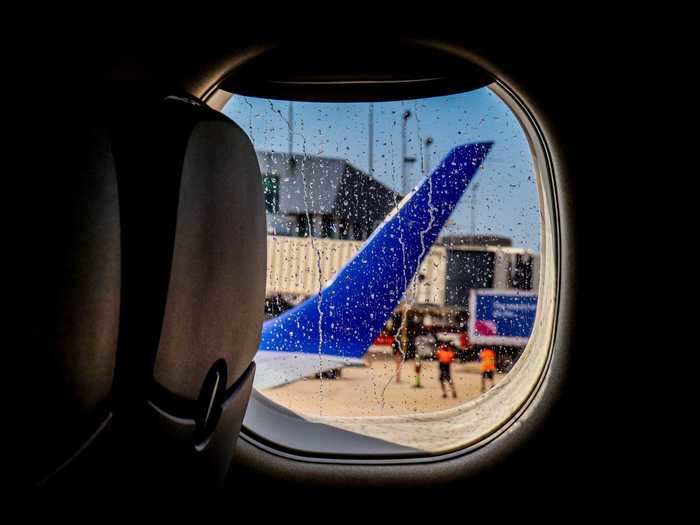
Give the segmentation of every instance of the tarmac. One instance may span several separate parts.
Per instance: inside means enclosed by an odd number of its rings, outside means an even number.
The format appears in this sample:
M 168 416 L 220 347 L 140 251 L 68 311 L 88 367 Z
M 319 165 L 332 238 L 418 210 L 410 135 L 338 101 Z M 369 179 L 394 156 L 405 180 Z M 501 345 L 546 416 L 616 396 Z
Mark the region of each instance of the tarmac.
M 295 412 L 308 421 L 319 423 L 402 446 L 432 453 L 444 453 L 477 443 L 486 435 L 498 431 L 509 417 L 516 412 L 542 369 L 544 353 L 521 357 L 507 374 L 496 373 L 494 387 L 481 394 L 479 363 L 455 361 L 452 366 L 452 374 L 458 397 L 453 398 L 448 387 L 448 397 L 443 398 L 438 379 L 438 364 L 434 361 L 423 361 L 421 373 L 422 388 L 415 388 L 414 360 L 407 360 L 402 364 L 401 382 L 395 383 L 395 363 L 390 352 L 380 347 L 372 347 L 366 357 L 366 366 L 345 368 L 338 379 L 307 378 L 287 385 L 265 390 L 261 393 L 275 402 Z
M 342 369 L 341 376 L 335 379 L 306 378 L 289 384 L 261 391 L 264 395 L 279 404 L 304 416 L 317 417 L 350 417 L 395 416 L 434 412 L 458 406 L 481 395 L 481 380 L 478 362 L 454 362 L 452 366 L 452 376 L 457 394 L 456 399 L 446 384 L 448 397 L 444 399 L 438 378 L 438 365 L 436 361 L 422 361 L 420 377 L 421 388 L 416 387 L 415 363 L 413 358 L 402 363 L 400 384 L 395 381 L 395 362 L 392 355 L 381 347 L 373 347 L 365 357 L 366 367 L 349 367 Z M 503 378 L 503 374 L 496 374 L 496 384 Z

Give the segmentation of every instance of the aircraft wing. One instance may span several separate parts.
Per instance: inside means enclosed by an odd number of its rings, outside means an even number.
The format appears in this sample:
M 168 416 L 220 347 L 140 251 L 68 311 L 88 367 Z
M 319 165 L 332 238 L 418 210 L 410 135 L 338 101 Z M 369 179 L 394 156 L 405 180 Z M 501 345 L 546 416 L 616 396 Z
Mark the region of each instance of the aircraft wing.
M 490 142 L 463 145 L 454 148 L 430 175 L 417 187 L 409 193 L 367 240 L 360 251 L 315 295 L 279 316 L 264 323 L 256 363 L 255 386 L 260 389 L 281 385 L 324 371 L 362 363 L 361 359 L 400 301 L 411 280 L 492 146 Z
M 259 351 L 256 357 L 256 374 L 254 382 L 255 387 L 259 389 L 271 388 L 293 382 L 305 377 L 313 376 L 320 373 L 343 368 L 349 366 L 364 366 L 363 358 L 343 358 L 300 352 L 289 352 Z

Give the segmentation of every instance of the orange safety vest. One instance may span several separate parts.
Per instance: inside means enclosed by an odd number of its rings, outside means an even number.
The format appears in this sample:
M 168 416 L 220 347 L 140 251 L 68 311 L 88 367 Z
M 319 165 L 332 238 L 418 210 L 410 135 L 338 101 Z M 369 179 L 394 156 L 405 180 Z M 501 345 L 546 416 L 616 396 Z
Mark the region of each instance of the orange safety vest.
M 443 364 L 447 364 L 451 363 L 454 359 L 454 352 L 450 349 L 446 347 L 440 347 L 437 353 L 438 361 Z
M 496 353 L 491 349 L 487 348 L 480 351 L 480 369 L 482 373 L 485 372 L 496 371 Z

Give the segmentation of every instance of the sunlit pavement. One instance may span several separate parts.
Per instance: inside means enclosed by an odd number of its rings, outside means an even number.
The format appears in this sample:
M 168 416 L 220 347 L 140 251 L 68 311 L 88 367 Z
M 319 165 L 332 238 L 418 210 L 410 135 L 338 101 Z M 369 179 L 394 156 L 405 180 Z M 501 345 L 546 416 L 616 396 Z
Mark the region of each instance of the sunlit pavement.
M 313 416 L 348 416 L 353 417 L 406 415 L 438 411 L 457 406 L 481 395 L 481 381 L 478 362 L 455 362 L 452 367 L 452 374 L 458 398 L 453 398 L 451 391 L 447 388 L 448 397 L 444 399 L 438 380 L 438 365 L 436 361 L 424 361 L 421 370 L 421 388 L 416 388 L 416 375 L 413 360 L 408 360 L 402 364 L 400 384 L 395 382 L 395 363 L 392 356 L 382 353 L 368 353 L 366 360 L 368 367 L 350 367 L 342 370 L 342 377 L 335 379 L 305 379 L 276 388 L 264 390 L 263 394 L 279 404 L 304 415 Z M 497 373 L 496 383 L 505 376 Z

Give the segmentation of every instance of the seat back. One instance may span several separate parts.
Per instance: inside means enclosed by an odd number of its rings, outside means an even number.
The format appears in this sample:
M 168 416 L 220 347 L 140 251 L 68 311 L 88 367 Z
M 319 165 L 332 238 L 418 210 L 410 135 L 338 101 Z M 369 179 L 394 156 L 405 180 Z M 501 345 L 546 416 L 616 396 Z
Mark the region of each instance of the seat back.
M 188 95 L 161 97 L 114 115 L 106 147 L 111 153 L 109 170 L 96 169 L 95 191 L 110 195 L 109 206 L 102 206 L 86 192 L 84 201 L 98 210 L 110 228 L 94 233 L 85 249 L 99 261 L 99 268 L 80 274 L 77 304 L 109 327 L 101 330 L 90 324 L 101 346 L 112 345 L 99 364 L 105 369 L 97 395 L 105 406 L 99 434 L 83 434 L 81 448 L 53 469 L 46 482 L 81 483 L 88 479 L 130 480 L 131 485 L 207 486 L 221 484 L 228 469 L 252 386 L 254 363 L 264 311 L 265 261 L 265 219 L 258 161 L 249 138 L 234 122 Z M 94 229 L 100 225 L 84 215 L 80 217 Z M 69 355 L 68 342 L 57 354 Z M 89 386 L 81 376 L 80 393 Z M 75 320 L 81 328 L 90 317 Z M 110 279 L 107 287 L 96 278 Z

